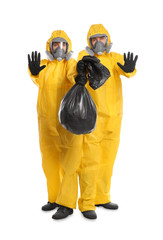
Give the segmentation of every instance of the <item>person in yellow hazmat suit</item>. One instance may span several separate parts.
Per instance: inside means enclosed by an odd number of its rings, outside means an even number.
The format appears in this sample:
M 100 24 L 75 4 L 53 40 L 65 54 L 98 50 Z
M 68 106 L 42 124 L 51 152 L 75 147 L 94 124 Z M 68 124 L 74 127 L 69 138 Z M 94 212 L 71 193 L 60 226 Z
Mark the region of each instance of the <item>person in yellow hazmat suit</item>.
M 80 191 L 81 195 L 78 203 L 79 209 L 83 214 L 83 216 L 90 219 L 94 219 L 97 217 L 95 211 L 96 182 L 98 174 L 100 159 L 99 157 L 92 158 L 92 156 L 99 156 L 100 152 L 99 153 L 98 143 L 96 143 L 96 134 L 95 136 L 96 129 L 90 134 L 77 135 L 68 131 L 61 125 L 58 131 L 60 135 L 60 146 L 61 152 L 60 157 L 60 161 L 64 171 L 64 175 L 58 196 L 56 201 L 60 206 L 56 213 L 51 217 L 54 219 L 61 219 L 69 216 L 73 211 L 76 207 L 77 200 L 78 196 L 78 178 L 79 176 Z M 79 93 L 79 98 L 75 97 L 76 101 L 75 105 L 80 105 L 76 108 L 82 108 L 82 112 L 89 111 L 89 107 L 93 107 L 90 98 L 88 101 L 89 95 L 85 94 L 81 97 Z M 86 84 L 87 80 L 85 73 L 79 73 L 75 79 L 76 83 L 83 86 Z M 90 60 L 98 65 L 99 61 L 97 58 L 88 58 Z M 73 104 L 70 98 L 65 104 L 73 105 Z M 78 119 L 76 112 L 71 109 L 74 114 L 74 118 Z M 88 108 L 82 107 L 86 105 L 86 104 L 90 105 Z M 80 128 L 79 122 L 76 120 L 78 127 Z M 94 76 L 98 73 L 93 70 Z M 110 76 L 109 71 L 107 73 L 108 78 Z M 99 79 L 104 77 L 100 75 L 98 79 Z M 72 100 L 74 96 L 70 94 L 68 95 L 72 97 Z M 96 118 L 92 113 L 92 118 Z M 80 85 L 80 89 L 84 89 Z M 68 111 L 64 114 L 68 114 Z M 87 113 L 88 115 L 91 113 Z
M 88 55 L 95 56 L 99 59 L 101 63 L 109 69 L 111 76 L 105 83 L 105 84 L 95 91 L 87 84 L 87 88 L 93 99 L 97 108 L 97 121 L 96 128 L 94 132 L 90 133 L 89 138 L 90 138 L 92 134 L 93 142 L 88 141 L 84 143 L 83 150 L 83 156 L 94 159 L 94 161 L 98 158 L 100 158 L 100 166 L 96 183 L 96 195 L 95 202 L 96 206 L 101 206 L 107 209 L 117 209 L 118 205 L 111 202 L 110 191 L 113 168 L 114 163 L 117 153 L 120 140 L 120 133 L 123 110 L 122 85 L 120 76 L 122 75 L 129 78 L 135 75 L 136 71 L 135 67 L 138 56 L 136 55 L 134 59 L 133 53 L 128 52 L 127 57 L 125 53 L 124 56 L 114 52 L 110 52 L 111 47 L 112 45 L 109 33 L 102 24 L 96 24 L 91 26 L 88 32 L 87 39 L 88 45 L 85 50 L 81 51 L 78 56 L 78 62 L 77 66 L 78 72 L 85 72 L 85 67 L 82 61 L 83 56 Z M 91 148 L 94 143 L 98 149 L 99 147 L 99 153 L 98 155 L 93 152 Z
M 63 170 L 60 164 L 60 155 L 59 140 L 58 125 L 60 125 L 58 118 L 58 114 L 60 103 L 62 99 L 67 92 L 75 83 L 74 78 L 77 74 L 76 69 L 76 61 L 71 57 L 72 53 L 72 46 L 71 41 L 65 32 L 61 30 L 58 30 L 53 32 L 46 45 L 46 52 L 49 60 L 45 59 L 40 61 L 40 53 L 32 52 L 31 56 L 28 54 L 28 60 L 29 72 L 30 76 L 33 81 L 39 88 L 37 107 L 38 117 L 39 137 L 40 147 L 42 158 L 42 165 L 47 181 L 48 199 L 48 203 L 41 208 L 45 211 L 51 210 L 57 207 L 56 200 L 60 187 L 62 180 L 63 174 Z
M 97 179 L 99 164 L 99 158 L 95 159 L 87 155 L 87 158 L 84 157 L 83 152 L 83 145 L 90 141 L 91 148 L 88 150 L 90 154 L 98 155 L 98 148 L 96 148 L 96 144 L 91 145 L 91 141 L 93 141 L 93 137 L 89 134 L 79 135 L 74 134 L 68 131 L 61 125 L 58 129 L 59 134 L 60 138 L 60 143 L 59 145 L 61 150 L 60 157 L 60 161 L 64 171 L 64 175 L 58 196 L 56 202 L 60 206 L 56 213 L 51 217 L 54 219 L 62 219 L 67 217 L 72 214 L 76 206 L 78 195 L 78 178 L 79 176 L 80 191 L 81 195 L 79 203 L 79 210 L 83 213 L 84 217 L 91 219 L 96 219 L 95 207 L 96 177 Z M 87 81 L 85 74 L 78 74 L 75 80 L 77 84 L 84 85 Z M 82 101 L 79 101 L 79 105 L 81 104 L 85 104 L 85 98 L 89 97 L 87 95 L 82 97 Z
M 80 192 L 80 197 L 78 203 L 80 210 L 86 218 L 93 219 L 97 218 L 95 211 L 95 205 L 104 207 L 108 209 L 117 209 L 118 205 L 110 202 L 110 190 L 112 171 L 119 144 L 121 123 L 123 111 L 122 106 L 122 89 L 120 75 L 128 77 L 134 76 L 136 72 L 135 66 L 137 59 L 137 55 L 133 60 L 133 54 L 128 53 L 127 57 L 116 53 L 109 53 L 111 46 L 111 41 L 108 31 L 100 24 L 96 25 L 92 25 L 88 33 L 88 44 L 90 46 L 86 48 L 87 52 L 85 50 L 79 53 L 77 66 L 78 76 L 83 76 L 85 73 L 85 63 L 81 60 L 83 56 L 90 55 L 99 58 L 101 63 L 109 69 L 111 76 L 105 83 L 105 84 L 96 90 L 94 90 L 87 84 L 86 86 L 94 101 L 97 109 L 97 121 L 95 130 L 89 134 L 81 135 L 76 137 L 69 132 L 63 140 L 64 144 L 62 151 L 61 163 L 64 169 L 65 173 L 59 193 L 56 202 L 61 206 L 58 210 L 52 217 L 55 219 L 59 219 L 64 218 L 73 213 L 73 208 L 76 208 L 77 194 L 77 176 L 79 176 Z M 78 83 L 78 78 L 75 78 L 76 82 Z M 79 83 L 81 80 L 79 77 Z

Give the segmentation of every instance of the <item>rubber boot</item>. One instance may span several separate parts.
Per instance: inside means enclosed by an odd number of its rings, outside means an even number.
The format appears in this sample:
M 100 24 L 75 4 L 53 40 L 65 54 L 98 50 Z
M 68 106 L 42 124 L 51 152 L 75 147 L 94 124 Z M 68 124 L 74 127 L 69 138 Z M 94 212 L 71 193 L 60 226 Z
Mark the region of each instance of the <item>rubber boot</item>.
M 63 206 L 59 207 L 59 208 L 56 213 L 51 217 L 56 220 L 63 219 L 67 217 L 73 213 L 73 209 L 66 207 Z
M 92 210 L 88 211 L 86 211 L 82 212 L 82 213 L 85 218 L 92 219 L 96 219 L 97 217 L 96 212 Z
M 100 204 L 94 205 L 98 207 L 100 206 L 104 207 L 106 209 L 117 210 L 118 209 L 118 205 L 114 203 L 108 202 L 110 203 Z
M 48 202 L 46 205 L 42 206 L 42 210 L 45 211 L 50 211 L 56 208 L 57 206 L 58 208 L 58 204 L 54 203 L 56 202 L 52 203 Z

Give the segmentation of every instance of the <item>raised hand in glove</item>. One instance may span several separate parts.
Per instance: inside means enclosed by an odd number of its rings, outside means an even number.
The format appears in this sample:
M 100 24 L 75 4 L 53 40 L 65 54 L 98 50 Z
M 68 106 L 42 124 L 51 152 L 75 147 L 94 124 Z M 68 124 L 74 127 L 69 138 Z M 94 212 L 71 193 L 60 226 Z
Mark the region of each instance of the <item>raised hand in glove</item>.
M 133 72 L 135 68 L 136 62 L 138 58 L 138 56 L 137 54 L 133 60 L 133 53 L 129 54 L 131 53 L 129 51 L 126 58 L 126 54 L 124 52 L 124 60 L 125 64 L 123 65 L 122 65 L 119 63 L 116 64 L 124 71 L 124 72 L 129 73 Z
M 46 67 L 46 65 L 44 65 L 40 67 L 40 53 L 37 54 L 37 51 L 34 52 L 36 53 L 32 52 L 31 57 L 31 59 L 29 53 L 28 55 L 28 65 L 31 72 L 31 74 L 35 76 L 39 74 L 40 71 Z

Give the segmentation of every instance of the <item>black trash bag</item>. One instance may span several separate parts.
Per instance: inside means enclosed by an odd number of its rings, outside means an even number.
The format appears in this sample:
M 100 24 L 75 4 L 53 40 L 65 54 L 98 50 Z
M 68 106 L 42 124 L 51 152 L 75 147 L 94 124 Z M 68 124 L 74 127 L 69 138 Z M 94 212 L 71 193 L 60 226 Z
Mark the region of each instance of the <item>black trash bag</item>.
M 87 68 L 88 72 L 88 75 L 89 85 L 95 90 L 102 86 L 110 76 L 111 76 L 109 71 L 104 65 L 100 63 L 100 61 L 97 57 L 93 56 L 84 56 L 82 60 L 85 64 Z
M 92 132 L 95 128 L 97 116 L 97 112 L 96 107 L 92 98 L 85 86 L 80 84 L 75 84 L 67 93 L 63 99 L 62 100 L 59 111 L 59 120 L 63 127 L 72 133 L 79 135 L 82 134 L 86 134 Z
M 82 134 L 87 134 L 91 132 L 95 129 L 97 116 L 97 112 L 96 107 L 92 98 L 85 86 L 88 76 L 89 84 L 94 90 L 98 88 L 104 84 L 106 80 L 110 77 L 110 73 L 108 69 L 100 63 L 100 61 L 98 58 L 90 56 L 86 56 L 81 60 L 85 62 L 84 63 L 86 68 L 86 72 L 78 73 L 75 79 L 76 83 L 68 92 L 63 99 L 60 106 L 59 113 L 59 120 L 63 127 L 72 133 L 79 135 Z

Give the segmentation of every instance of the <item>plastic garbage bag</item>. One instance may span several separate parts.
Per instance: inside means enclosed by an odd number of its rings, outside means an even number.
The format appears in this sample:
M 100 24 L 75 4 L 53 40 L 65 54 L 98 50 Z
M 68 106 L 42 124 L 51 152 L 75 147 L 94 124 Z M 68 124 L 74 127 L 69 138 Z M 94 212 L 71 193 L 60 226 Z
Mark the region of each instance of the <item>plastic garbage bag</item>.
M 69 131 L 73 133 L 78 135 L 82 134 L 86 134 L 92 132 L 95 128 L 97 116 L 97 112 L 96 107 L 92 98 L 88 91 L 85 87 L 84 85 L 76 84 L 68 91 L 68 92 L 63 99 L 60 106 L 59 113 L 59 120 L 63 127 L 67 129 Z
M 82 60 L 85 64 L 88 72 L 88 75 L 89 85 L 95 90 L 102 86 L 111 75 L 110 74 L 109 70 L 102 64 L 101 64 L 99 59 L 94 56 L 84 56 Z
M 91 132 L 95 129 L 97 116 L 97 112 L 95 104 L 91 96 L 85 86 L 88 77 L 90 87 L 91 86 L 94 90 L 102 86 L 110 76 L 110 72 L 105 66 L 101 64 L 99 59 L 93 56 L 84 56 L 82 60 L 83 60 L 86 68 L 86 73 L 79 73 L 75 79 L 77 83 L 70 89 L 61 102 L 59 112 L 59 120 L 63 127 L 72 133 L 77 134 L 87 134 Z

